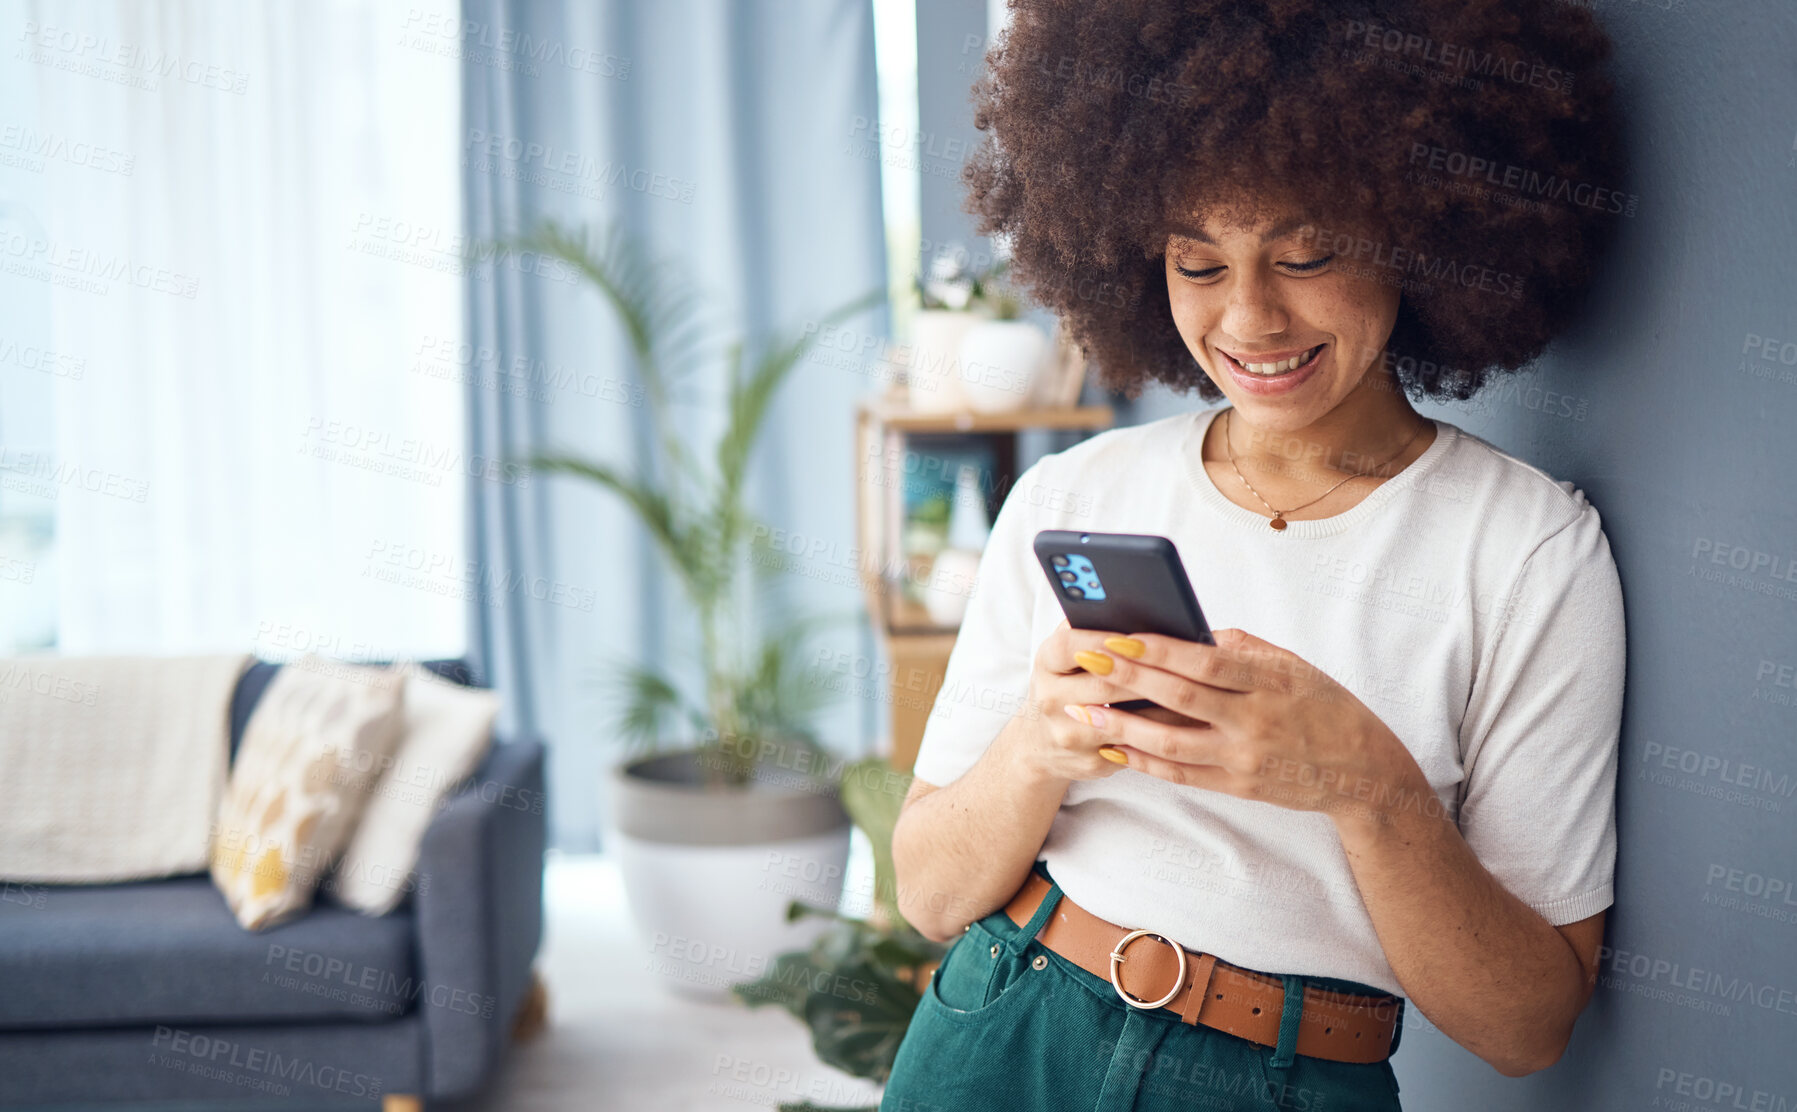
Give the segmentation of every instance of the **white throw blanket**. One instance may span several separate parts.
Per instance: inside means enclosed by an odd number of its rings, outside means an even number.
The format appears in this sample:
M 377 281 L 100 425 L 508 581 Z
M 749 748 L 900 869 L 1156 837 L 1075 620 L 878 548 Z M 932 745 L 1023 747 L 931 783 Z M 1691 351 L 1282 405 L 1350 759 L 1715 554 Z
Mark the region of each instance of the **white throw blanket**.
M 0 879 L 49 883 L 92 883 L 141 879 L 205 871 L 210 837 L 228 767 L 230 704 L 235 685 L 251 658 L 237 654 L 183 657 L 76 657 L 32 656 L 0 658 Z

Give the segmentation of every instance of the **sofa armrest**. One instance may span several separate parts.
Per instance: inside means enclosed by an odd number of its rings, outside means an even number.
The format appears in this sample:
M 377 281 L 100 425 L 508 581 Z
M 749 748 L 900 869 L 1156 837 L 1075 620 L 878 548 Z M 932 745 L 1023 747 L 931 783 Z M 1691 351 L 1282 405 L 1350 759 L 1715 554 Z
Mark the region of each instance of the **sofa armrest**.
M 464 1096 L 476 1090 L 496 1063 L 508 1039 L 510 1021 L 527 986 L 543 923 L 543 865 L 546 840 L 544 745 L 535 739 L 496 743 L 464 789 L 450 799 L 428 827 L 422 845 L 414 897 L 427 1096 L 440 1098 Z

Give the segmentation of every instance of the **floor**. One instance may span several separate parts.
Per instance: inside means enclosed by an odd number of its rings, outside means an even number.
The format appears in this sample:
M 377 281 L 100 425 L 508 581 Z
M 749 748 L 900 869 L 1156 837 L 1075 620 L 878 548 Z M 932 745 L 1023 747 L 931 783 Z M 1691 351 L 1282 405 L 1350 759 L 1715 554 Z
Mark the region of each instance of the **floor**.
M 516 1046 L 489 1094 L 457 1112 L 597 1112 L 612 1109 L 664 1112 L 743 1112 L 746 1105 L 772 1109 L 781 1102 L 806 1100 L 831 1107 L 878 1105 L 880 1087 L 822 1064 L 811 1050 L 809 1030 L 777 1006 L 752 1010 L 738 1003 L 705 1003 L 675 995 L 641 958 L 642 949 L 632 935 L 617 865 L 605 856 L 551 855 L 545 876 L 546 936 L 538 967 L 548 988 L 550 1015 L 546 1031 Z M 849 891 L 872 890 L 855 880 L 872 866 L 857 830 L 848 871 Z M 845 913 L 862 914 L 865 910 L 844 906 Z

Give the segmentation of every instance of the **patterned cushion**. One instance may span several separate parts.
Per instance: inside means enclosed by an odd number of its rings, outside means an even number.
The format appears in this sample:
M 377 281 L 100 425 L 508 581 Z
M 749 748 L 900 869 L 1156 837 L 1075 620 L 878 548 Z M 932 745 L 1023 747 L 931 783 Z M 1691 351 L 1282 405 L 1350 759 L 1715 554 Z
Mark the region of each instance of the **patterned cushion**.
M 342 851 L 377 779 L 370 770 L 389 758 L 400 736 L 404 675 L 396 670 L 349 665 L 310 655 L 280 669 L 250 715 L 213 832 L 212 876 L 238 921 L 245 929 L 262 930 L 308 910 L 319 881 Z
M 493 724 L 499 709 L 499 695 L 489 690 L 473 689 L 438 678 L 414 663 L 404 666 L 403 734 L 390 759 L 371 758 L 357 767 L 379 775 L 363 814 L 334 873 L 324 882 L 324 889 L 340 903 L 374 916 L 391 912 L 407 893 L 429 881 L 413 875 L 426 829 L 449 796 L 474 770 L 491 745 Z

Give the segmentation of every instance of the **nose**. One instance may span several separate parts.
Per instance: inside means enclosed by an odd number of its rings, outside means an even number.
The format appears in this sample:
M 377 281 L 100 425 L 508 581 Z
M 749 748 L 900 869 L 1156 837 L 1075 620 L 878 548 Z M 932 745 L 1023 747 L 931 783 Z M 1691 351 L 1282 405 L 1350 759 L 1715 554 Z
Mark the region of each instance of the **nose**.
M 1255 273 L 1253 268 L 1240 268 L 1229 275 L 1224 311 L 1218 325 L 1222 332 L 1247 344 L 1285 332 L 1289 325 L 1289 315 L 1284 307 L 1277 282 L 1268 276 Z

